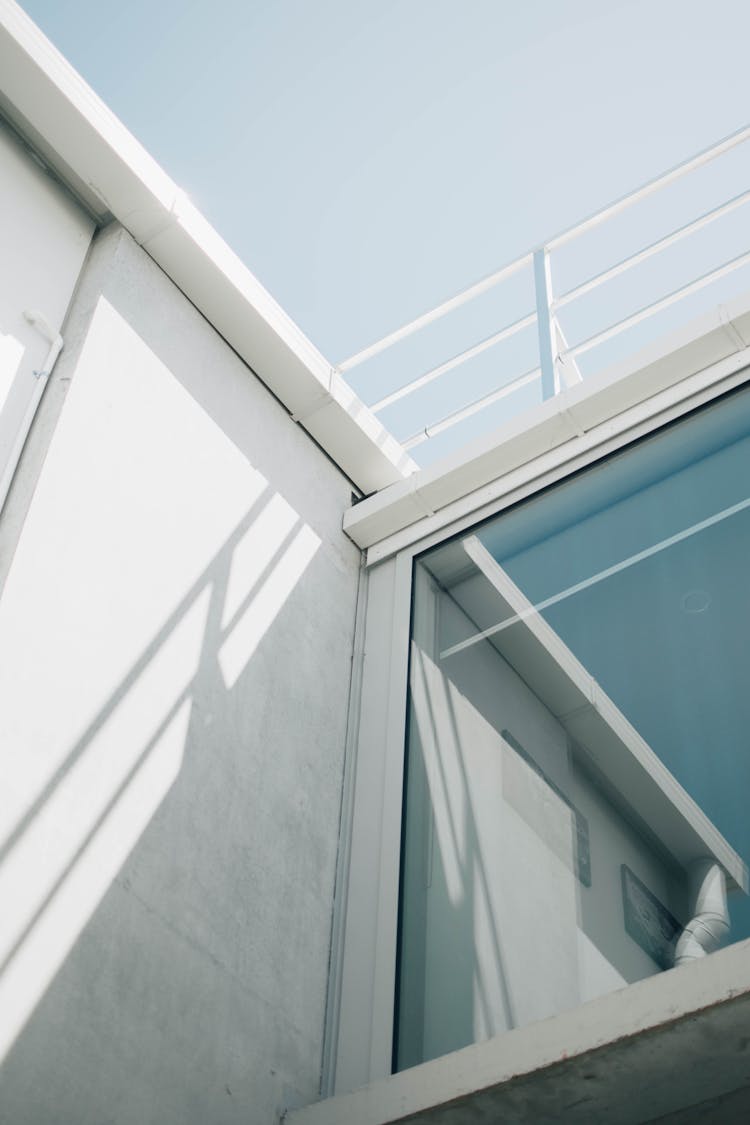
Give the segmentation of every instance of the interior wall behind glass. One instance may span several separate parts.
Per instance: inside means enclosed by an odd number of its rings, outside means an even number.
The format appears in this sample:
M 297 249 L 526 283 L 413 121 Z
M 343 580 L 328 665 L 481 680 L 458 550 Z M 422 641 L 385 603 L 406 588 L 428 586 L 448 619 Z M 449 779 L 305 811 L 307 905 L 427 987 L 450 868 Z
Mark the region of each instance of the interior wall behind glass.
M 750 855 L 750 744 L 750 692 L 748 688 L 750 653 L 750 391 L 728 398 L 545 495 L 512 515 L 505 530 L 499 520 L 479 533 L 484 544 L 737 851 L 747 860 Z M 574 501 L 576 490 L 593 489 L 596 483 L 596 509 L 559 526 L 555 509 Z M 733 939 L 750 936 L 750 904 L 745 896 L 732 896 Z M 534 526 L 532 541 L 521 545 L 506 539 L 525 516 Z
M 402 869 L 395 1063 L 397 1070 L 550 1015 L 671 966 L 675 943 L 691 913 L 687 868 L 660 839 L 659 824 L 646 823 L 633 800 L 592 763 L 622 752 L 605 726 L 586 728 L 575 717 L 584 709 L 564 668 L 582 666 L 612 705 L 615 726 L 643 739 L 743 859 L 750 855 L 750 820 L 745 813 L 750 780 L 750 693 L 746 689 L 750 611 L 746 580 L 750 550 L 750 393 L 731 396 L 426 555 L 415 567 Z M 750 912 L 745 895 L 730 895 L 733 940 L 750 934 Z

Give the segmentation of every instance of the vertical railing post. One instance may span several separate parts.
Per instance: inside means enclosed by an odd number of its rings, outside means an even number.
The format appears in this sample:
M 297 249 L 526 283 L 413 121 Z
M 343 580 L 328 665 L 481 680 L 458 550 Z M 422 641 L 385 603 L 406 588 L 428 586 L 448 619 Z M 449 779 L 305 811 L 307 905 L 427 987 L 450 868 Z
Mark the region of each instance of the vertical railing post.
M 545 400 L 554 396 L 556 392 L 555 357 L 551 309 L 552 295 L 549 256 L 549 251 L 543 247 L 533 252 L 533 259 L 541 378 L 542 398 Z

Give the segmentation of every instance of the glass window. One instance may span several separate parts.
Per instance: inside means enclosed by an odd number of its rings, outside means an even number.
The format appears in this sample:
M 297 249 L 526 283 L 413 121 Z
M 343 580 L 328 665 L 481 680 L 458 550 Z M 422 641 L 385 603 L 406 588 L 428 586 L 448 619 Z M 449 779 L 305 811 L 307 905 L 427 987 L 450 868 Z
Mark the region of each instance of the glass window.
M 704 956 L 723 943 L 750 936 L 745 860 L 750 853 L 749 651 L 750 645 L 750 390 L 726 398 L 423 556 L 415 565 L 405 790 L 394 1067 L 402 1069 L 511 1028 L 529 1024 L 634 981 Z

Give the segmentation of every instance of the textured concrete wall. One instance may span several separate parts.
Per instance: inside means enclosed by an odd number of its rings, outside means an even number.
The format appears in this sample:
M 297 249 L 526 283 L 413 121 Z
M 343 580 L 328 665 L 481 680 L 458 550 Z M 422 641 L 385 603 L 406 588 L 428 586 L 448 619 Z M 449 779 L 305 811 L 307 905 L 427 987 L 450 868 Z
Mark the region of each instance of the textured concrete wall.
M 313 1100 L 319 1081 L 339 809 L 359 555 L 340 530 L 350 485 L 156 266 L 121 230 L 109 230 L 97 239 L 65 327 L 67 346 L 38 420 L 35 470 L 20 476 L 25 519 L 0 604 L 0 770 L 10 784 L 3 801 L 0 859 L 0 1043 L 6 1056 L 0 1079 L 0 1120 L 18 1123 L 74 1122 L 78 1125 L 272 1123 L 283 1105 Z

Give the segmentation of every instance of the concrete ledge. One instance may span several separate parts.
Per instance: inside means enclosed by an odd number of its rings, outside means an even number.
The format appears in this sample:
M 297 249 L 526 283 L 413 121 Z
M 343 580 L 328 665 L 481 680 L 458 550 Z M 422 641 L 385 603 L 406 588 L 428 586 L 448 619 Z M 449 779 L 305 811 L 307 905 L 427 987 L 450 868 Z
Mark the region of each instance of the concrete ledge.
M 676 1113 L 679 1122 L 691 1107 L 733 1093 L 732 1110 L 742 1108 L 740 1115 L 723 1121 L 750 1119 L 750 939 L 696 962 L 635 984 L 556 1017 L 477 1044 L 355 1091 L 287 1114 L 287 1125 L 384 1125 L 403 1121 L 416 1125 L 464 1125 L 468 1122 L 537 1125 L 559 1122 L 581 1125 L 633 1125 Z

